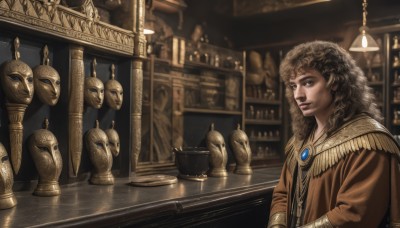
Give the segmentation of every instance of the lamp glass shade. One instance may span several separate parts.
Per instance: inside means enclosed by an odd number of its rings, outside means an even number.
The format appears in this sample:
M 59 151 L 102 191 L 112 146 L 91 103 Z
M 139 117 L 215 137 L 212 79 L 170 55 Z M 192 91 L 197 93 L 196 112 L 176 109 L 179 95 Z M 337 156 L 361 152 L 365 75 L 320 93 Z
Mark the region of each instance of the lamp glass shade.
M 155 33 L 154 30 L 150 29 L 145 27 L 143 33 L 144 31 L 144 35 L 150 35 Z
M 377 43 L 372 36 L 371 36 L 364 30 L 362 30 L 360 34 L 356 37 L 351 46 L 349 49 L 350 51 L 357 52 L 363 52 L 378 51 L 379 49 L 379 47 Z
M 150 35 L 155 33 L 155 28 L 154 24 L 156 20 L 154 15 L 153 14 L 151 10 L 146 9 L 145 14 L 145 20 L 144 27 L 144 31 L 143 31 L 145 35 Z

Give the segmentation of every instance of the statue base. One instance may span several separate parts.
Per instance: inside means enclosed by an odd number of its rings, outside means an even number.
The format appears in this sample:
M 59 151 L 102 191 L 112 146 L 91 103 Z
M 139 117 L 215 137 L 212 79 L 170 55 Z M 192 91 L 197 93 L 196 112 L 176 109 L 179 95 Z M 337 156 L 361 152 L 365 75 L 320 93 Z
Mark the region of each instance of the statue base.
M 108 172 L 100 174 L 96 173 L 92 173 L 92 174 L 89 181 L 91 184 L 98 185 L 113 185 L 114 183 L 114 177 L 111 172 L 112 171 L 108 171 Z
M 208 176 L 213 177 L 227 177 L 228 175 L 227 170 L 224 168 L 213 168 L 208 172 Z
M 241 166 L 238 165 L 238 167 L 237 165 L 234 171 L 235 174 L 246 175 L 250 175 L 254 172 L 252 172 L 252 168 L 249 165 Z
M 16 199 L 13 193 L 12 192 L 10 193 L 0 195 L 0 209 L 6 209 L 14 207 L 17 203 Z
M 43 182 L 39 181 L 37 186 L 33 193 L 34 195 L 39 196 L 46 196 L 44 197 L 51 196 L 57 196 L 61 194 L 61 192 L 58 181 L 45 181 Z

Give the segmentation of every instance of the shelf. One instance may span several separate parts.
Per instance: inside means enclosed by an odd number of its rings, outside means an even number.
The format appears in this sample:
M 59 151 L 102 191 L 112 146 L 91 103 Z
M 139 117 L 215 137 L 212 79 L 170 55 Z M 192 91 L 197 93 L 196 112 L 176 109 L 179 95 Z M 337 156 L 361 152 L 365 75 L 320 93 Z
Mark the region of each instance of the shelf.
M 383 66 L 384 65 L 380 65 L 376 64 L 377 65 L 372 65 L 368 67 L 369 66 L 364 66 L 363 68 L 364 70 L 373 69 L 382 68 Z
M 221 110 L 216 109 L 212 109 L 194 108 L 184 108 L 184 113 L 196 113 L 213 114 L 231 115 L 242 115 L 242 112 L 238 111 L 233 111 L 225 110 L 221 109 Z
M 394 87 L 400 87 L 400 83 L 392 83 L 391 86 Z
M 368 81 L 368 85 L 371 86 L 383 86 L 384 84 L 384 82 L 382 81 L 372 81 L 374 82 L 370 81 L 372 82 Z
M 271 160 L 273 160 L 271 159 L 276 160 L 281 158 L 276 154 L 271 154 L 273 155 L 269 155 L 264 157 L 252 157 L 252 162 L 255 161 L 262 161 Z
M 393 105 L 400 105 L 400 101 L 397 100 L 395 101 L 392 100 L 391 103 Z
M 246 103 L 258 104 L 275 105 L 279 105 L 282 103 L 278 100 L 266 100 L 261 98 L 247 97 L 246 98 Z
M 250 137 L 249 140 L 251 142 L 280 142 L 281 140 L 281 138 L 275 137 Z
M 252 124 L 253 125 L 278 125 L 282 124 L 282 121 L 280 120 L 266 120 L 260 119 L 262 120 L 258 119 L 246 119 L 245 121 L 246 125 Z
M 216 67 L 208 64 L 197 62 L 185 61 L 185 63 L 184 67 L 197 69 L 200 68 L 216 71 L 218 71 L 228 73 L 233 73 L 243 75 L 243 72 L 240 70 L 231 69 L 220 67 Z
M 400 126 L 400 123 L 392 123 L 393 126 Z

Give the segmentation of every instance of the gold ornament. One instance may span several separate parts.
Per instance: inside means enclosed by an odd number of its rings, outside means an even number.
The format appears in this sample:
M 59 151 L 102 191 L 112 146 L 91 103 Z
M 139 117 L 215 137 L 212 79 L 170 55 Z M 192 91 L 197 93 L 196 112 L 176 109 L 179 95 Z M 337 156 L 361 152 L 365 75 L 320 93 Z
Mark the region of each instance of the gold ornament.
M 60 77 L 58 73 L 54 68 L 50 66 L 49 61 L 49 56 L 48 58 L 49 52 L 46 44 L 43 50 L 43 65 L 38 65 L 33 69 L 35 93 L 41 102 L 48 105 L 53 106 L 57 103 L 60 95 Z
M 46 117 L 43 124 L 43 129 L 36 130 L 32 135 L 29 140 L 28 144 L 29 150 L 33 159 L 34 163 L 39 175 L 39 179 L 38 184 L 33 194 L 39 196 L 55 196 L 60 195 L 61 191 L 60 189 L 58 180 L 61 173 L 62 167 L 62 159 L 61 154 L 59 150 L 58 141 L 54 134 L 48 130 L 48 125 L 49 123 Z
M 230 143 L 236 162 L 236 166 L 234 172 L 234 173 L 246 175 L 252 174 L 252 169 L 250 165 L 252 156 L 251 147 L 250 149 L 249 141 L 248 137 L 245 132 L 240 129 L 240 125 L 238 123 L 237 129 L 233 131 L 230 137 Z
M 89 153 L 90 159 L 93 165 L 93 167 L 90 179 L 90 183 L 97 185 L 110 185 L 114 184 L 114 178 L 111 172 L 112 164 L 113 160 L 112 155 L 110 150 L 107 136 L 105 132 L 99 128 L 99 123 L 96 119 L 96 127 L 88 131 L 86 135 L 86 147 Z
M 0 143 L 0 209 L 5 209 L 14 207 L 17 203 L 17 202 L 12 190 L 13 182 L 14 182 L 12 170 L 7 154 L 7 152 L 2 143 Z
M 398 145 L 389 132 L 377 121 L 363 114 L 346 123 L 331 135 L 325 139 L 318 140 L 314 146 L 313 161 L 308 172 L 314 177 L 322 173 L 336 164 L 348 154 L 359 151 L 363 148 L 369 150 L 381 150 L 396 155 L 399 160 L 400 158 L 400 150 Z M 301 146 L 303 142 L 298 141 L 291 137 L 285 149 L 287 156 L 287 163 L 292 174 L 296 164 L 296 163 L 300 161 Z
M 210 126 L 210 131 L 207 133 L 206 140 L 207 147 L 210 152 L 211 155 L 210 160 L 210 164 L 211 166 L 208 174 L 209 176 L 218 177 L 225 177 L 228 175 L 226 170 L 227 158 L 227 153 L 224 139 L 220 132 L 214 130 L 214 124 L 213 122 Z
M 123 100 L 123 89 L 121 84 L 116 80 L 115 79 L 115 68 L 114 64 L 112 64 L 111 69 L 111 79 L 109 80 L 105 83 L 105 98 L 107 105 L 111 108 L 115 110 L 120 110 Z
M 22 122 L 27 105 L 31 103 L 34 91 L 33 80 L 33 73 L 31 69 L 27 64 L 20 60 L 20 54 L 18 50 L 20 46 L 19 38 L 17 36 L 14 41 L 14 47 L 15 51 L 14 56 L 15 59 L 4 63 L 1 68 L 0 74 L 0 78 L 3 90 L 6 96 L 6 106 L 8 113 L 10 123 L 9 126 L 10 137 L 11 157 L 11 161 L 15 174 L 18 174 L 22 158 L 22 150 L 23 128 Z
M 103 82 L 96 77 L 96 70 L 95 68 L 97 64 L 96 59 L 94 59 L 92 63 L 92 76 L 86 77 L 85 80 L 84 98 L 87 105 L 96 109 L 100 109 L 103 103 L 104 97 L 104 86 Z
M 120 141 L 118 133 L 114 128 L 115 127 L 115 123 L 116 122 L 112 121 L 112 125 L 111 128 L 106 130 L 105 132 L 108 138 L 109 142 L 109 146 L 110 150 L 114 157 L 116 157 L 119 155 L 120 149 Z

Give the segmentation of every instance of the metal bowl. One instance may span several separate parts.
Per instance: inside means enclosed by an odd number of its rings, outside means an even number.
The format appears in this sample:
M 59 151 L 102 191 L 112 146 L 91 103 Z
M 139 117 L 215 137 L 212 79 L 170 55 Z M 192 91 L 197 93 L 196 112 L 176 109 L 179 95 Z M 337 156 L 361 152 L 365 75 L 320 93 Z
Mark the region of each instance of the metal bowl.
M 207 148 L 197 147 L 188 147 L 180 149 L 174 149 L 175 154 L 175 158 L 176 165 L 178 169 L 180 178 L 199 181 L 203 181 L 207 178 L 206 174 L 209 168 L 209 157 L 210 153 Z

